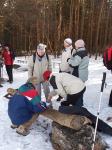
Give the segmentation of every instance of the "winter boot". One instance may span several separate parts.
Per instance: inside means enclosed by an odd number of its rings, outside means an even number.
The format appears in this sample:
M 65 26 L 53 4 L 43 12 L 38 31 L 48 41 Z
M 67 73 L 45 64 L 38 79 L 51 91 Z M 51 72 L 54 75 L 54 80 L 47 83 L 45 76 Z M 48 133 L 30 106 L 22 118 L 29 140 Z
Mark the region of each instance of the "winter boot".
M 26 136 L 30 133 L 29 130 L 25 129 L 23 125 L 20 125 L 16 130 L 17 133 L 21 135 Z
M 18 126 L 13 124 L 11 126 L 12 129 L 18 128 Z

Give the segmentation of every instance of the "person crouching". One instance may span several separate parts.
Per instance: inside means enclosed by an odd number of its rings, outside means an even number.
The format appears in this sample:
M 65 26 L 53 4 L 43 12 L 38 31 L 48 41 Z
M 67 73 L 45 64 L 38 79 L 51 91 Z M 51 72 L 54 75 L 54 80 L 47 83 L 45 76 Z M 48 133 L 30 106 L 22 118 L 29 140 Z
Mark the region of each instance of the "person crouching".
M 27 83 L 20 86 L 18 90 L 16 90 L 14 95 L 10 98 L 8 105 L 8 114 L 11 120 L 12 124 L 11 128 L 17 128 L 16 131 L 17 133 L 25 136 L 25 135 L 29 134 L 29 128 L 34 121 L 38 117 L 39 113 L 40 113 L 46 110 L 47 108 L 46 103 L 44 102 L 42 102 L 37 90 L 36 91 L 35 86 L 37 82 L 37 78 L 36 77 L 32 77 L 28 79 Z
M 86 89 L 84 82 L 79 78 L 67 73 L 63 72 L 64 73 L 59 73 L 54 75 L 51 71 L 45 71 L 43 75 L 44 80 L 49 82 L 53 88 L 53 91 L 50 92 L 48 99 L 49 101 L 53 98 L 52 97 L 56 95 L 60 95 L 62 97 L 66 99 L 65 101 L 61 102 L 61 106 L 67 106 L 71 105 L 78 106 L 82 107 L 83 105 L 83 95 Z

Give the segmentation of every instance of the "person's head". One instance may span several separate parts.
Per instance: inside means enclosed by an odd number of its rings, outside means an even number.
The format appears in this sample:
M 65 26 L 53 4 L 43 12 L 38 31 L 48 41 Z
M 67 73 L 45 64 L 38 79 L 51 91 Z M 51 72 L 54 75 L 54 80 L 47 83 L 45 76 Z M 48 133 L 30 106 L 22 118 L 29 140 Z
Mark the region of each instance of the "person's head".
M 72 46 L 72 39 L 68 38 L 67 37 L 64 41 L 64 47 L 66 48 Z
M 44 55 L 46 50 L 45 49 L 47 46 L 45 44 L 41 43 L 37 45 L 37 53 L 39 56 L 43 56 Z
M 27 83 L 32 83 L 35 87 L 38 82 L 37 77 L 30 77 L 29 79 L 28 77 Z
M 3 46 L 5 50 L 11 51 L 10 50 L 10 45 L 8 44 L 4 44 L 4 46 Z
M 75 44 L 75 49 L 77 49 L 85 47 L 85 42 L 81 39 L 80 39 L 76 41 Z
M 43 73 L 43 77 L 44 81 L 48 81 L 52 72 L 48 70 L 47 70 Z

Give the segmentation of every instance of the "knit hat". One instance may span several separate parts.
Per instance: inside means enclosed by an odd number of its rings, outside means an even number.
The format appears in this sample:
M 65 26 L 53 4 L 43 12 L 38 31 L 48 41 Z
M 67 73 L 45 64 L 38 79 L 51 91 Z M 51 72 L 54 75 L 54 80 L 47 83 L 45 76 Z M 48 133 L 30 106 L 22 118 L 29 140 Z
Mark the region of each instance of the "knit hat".
M 41 43 L 37 45 L 37 52 L 38 50 L 41 51 L 39 50 L 45 51 L 45 49 L 47 46 L 45 44 Z
M 85 47 L 85 45 L 84 41 L 81 39 L 77 40 L 75 43 L 75 47 L 78 48 Z
M 51 73 L 52 73 L 52 72 L 48 70 L 43 73 L 43 77 L 45 81 L 48 81 Z
M 69 45 L 72 45 L 72 39 L 71 38 L 67 38 L 63 41 Z

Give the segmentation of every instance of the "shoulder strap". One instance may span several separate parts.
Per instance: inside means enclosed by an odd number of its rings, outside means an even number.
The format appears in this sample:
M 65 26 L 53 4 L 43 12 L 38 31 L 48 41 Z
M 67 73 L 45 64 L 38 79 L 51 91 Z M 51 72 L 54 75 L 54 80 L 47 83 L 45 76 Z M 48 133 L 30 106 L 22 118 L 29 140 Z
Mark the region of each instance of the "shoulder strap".
M 46 52 L 46 56 L 48 63 L 49 61 L 49 57 L 47 53 Z
M 33 63 L 35 63 L 36 57 L 36 53 L 34 53 L 33 56 Z
M 36 51 L 33 55 L 33 66 L 32 71 L 32 75 L 33 77 L 34 66 L 36 58 Z
M 33 56 L 33 63 L 35 64 L 36 57 L 36 53 L 34 53 Z M 49 57 L 47 53 L 46 52 L 46 57 L 49 62 Z
M 81 57 L 82 60 L 86 55 L 87 57 L 87 51 L 79 51 L 77 52 L 74 54 L 73 53 L 73 57 L 75 57 L 77 55 Z
M 71 56 L 72 54 L 74 49 L 72 47 L 71 52 Z

